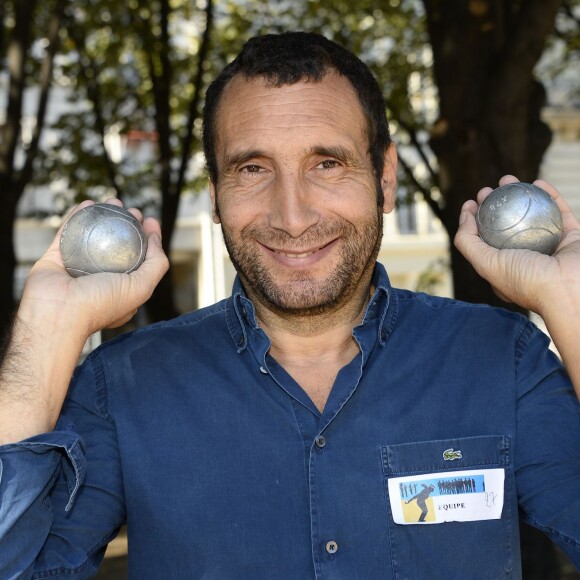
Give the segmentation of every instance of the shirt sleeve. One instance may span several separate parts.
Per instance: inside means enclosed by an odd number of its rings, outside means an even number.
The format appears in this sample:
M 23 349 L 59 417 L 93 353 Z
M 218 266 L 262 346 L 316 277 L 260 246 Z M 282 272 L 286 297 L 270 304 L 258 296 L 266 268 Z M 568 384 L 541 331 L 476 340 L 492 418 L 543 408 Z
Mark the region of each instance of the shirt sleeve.
M 64 576 L 71 579 L 92 578 L 100 565 L 108 542 L 114 538 L 125 519 L 123 490 L 115 427 L 106 407 L 106 387 L 98 356 L 91 356 L 75 373 L 67 400 L 55 431 L 37 436 L 18 443 L 0 446 L 0 578 L 22 578 Z
M 518 403 L 517 414 L 518 432 L 516 444 L 516 477 L 521 514 L 524 521 L 543 531 L 566 552 L 576 567 L 580 568 L 580 406 L 568 376 L 559 359 L 548 347 L 549 339 L 538 329 L 530 323 L 522 333 L 516 354 L 517 363 Z

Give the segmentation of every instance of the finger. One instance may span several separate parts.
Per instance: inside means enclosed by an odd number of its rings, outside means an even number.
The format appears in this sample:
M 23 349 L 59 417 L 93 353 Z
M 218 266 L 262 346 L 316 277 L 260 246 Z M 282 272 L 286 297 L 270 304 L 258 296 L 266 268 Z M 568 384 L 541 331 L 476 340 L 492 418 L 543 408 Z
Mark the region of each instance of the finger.
M 499 181 L 499 186 L 502 186 L 507 185 L 511 183 L 516 183 L 520 181 L 518 178 L 512 175 L 508 174 L 501 177 Z
M 481 240 L 476 223 L 477 205 L 474 200 L 469 200 L 463 206 L 461 211 L 459 227 L 455 236 L 454 241 L 455 246 L 462 254 L 473 266 L 478 273 L 484 277 L 484 272 L 488 271 L 496 257 L 498 250 L 490 246 Z
M 483 202 L 494 189 L 490 187 L 485 187 L 478 191 L 476 198 L 480 206 Z M 511 183 L 516 183 L 520 181 L 514 176 L 509 174 L 503 176 L 499 179 L 498 186 L 502 186 L 507 185 Z
M 493 190 L 491 187 L 484 187 L 478 191 L 477 195 L 476 196 L 477 202 L 480 206 L 483 202 Z
M 143 222 L 143 230 L 147 237 L 152 234 L 157 234 L 160 239 L 161 237 L 161 228 L 160 224 L 158 220 L 152 217 L 147 217 Z
M 111 205 L 114 205 L 118 207 L 123 207 L 123 205 L 122 201 L 115 197 L 109 197 L 111 198 L 107 198 L 104 203 Z
M 562 215 L 564 232 L 580 227 L 580 223 L 568 204 L 558 189 L 557 189 L 549 183 L 543 180 L 538 179 L 533 182 L 533 184 L 545 190 L 556 202 Z
M 147 218 L 144 222 L 144 230 L 147 236 L 148 243 L 145 259 L 139 268 L 129 274 L 135 284 L 140 288 L 149 289 L 147 297 L 144 301 L 149 297 L 154 288 L 165 274 L 169 267 L 169 261 L 162 247 L 161 234 L 159 222 L 153 218 Z
M 106 199 L 104 203 L 105 203 L 126 209 L 128 211 L 141 223 L 143 222 L 143 217 L 142 212 L 138 209 L 134 207 L 130 207 L 124 208 L 122 201 L 114 197 Z

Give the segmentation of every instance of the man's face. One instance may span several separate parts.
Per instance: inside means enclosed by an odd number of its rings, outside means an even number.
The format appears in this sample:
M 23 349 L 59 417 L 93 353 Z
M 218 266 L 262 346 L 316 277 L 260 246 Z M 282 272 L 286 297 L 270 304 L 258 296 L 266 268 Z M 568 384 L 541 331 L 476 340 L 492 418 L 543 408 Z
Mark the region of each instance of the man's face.
M 387 155 L 385 181 L 385 207 L 378 209 L 376 185 L 369 155 L 365 119 L 354 89 L 347 80 L 330 72 L 321 82 L 305 82 L 279 87 L 267 86 L 262 79 L 251 80 L 235 77 L 226 88 L 217 113 L 216 140 L 218 183 L 211 186 L 215 222 L 222 224 L 224 239 L 232 260 L 249 295 L 275 312 L 301 314 L 331 311 L 353 297 L 357 290 L 366 292 L 382 236 L 382 211 L 392 210 L 396 159 L 392 146 Z

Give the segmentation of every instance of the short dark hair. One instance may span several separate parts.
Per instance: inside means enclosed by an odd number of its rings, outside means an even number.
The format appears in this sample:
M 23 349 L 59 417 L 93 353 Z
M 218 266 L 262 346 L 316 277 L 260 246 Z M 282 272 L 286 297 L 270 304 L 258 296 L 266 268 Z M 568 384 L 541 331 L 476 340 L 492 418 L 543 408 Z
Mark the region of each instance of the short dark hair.
M 217 185 L 218 177 L 215 146 L 216 114 L 223 91 L 234 76 L 241 73 L 246 79 L 262 78 L 276 87 L 293 84 L 302 81 L 321 81 L 328 72 L 335 71 L 346 78 L 355 89 L 364 114 L 367 120 L 367 130 L 371 160 L 378 193 L 378 202 L 381 207 L 384 199 L 381 184 L 385 152 L 391 142 L 386 113 L 386 105 L 379 85 L 367 66 L 350 51 L 321 35 L 307 32 L 285 32 L 254 37 L 245 44 L 239 54 L 216 78 L 207 89 L 203 114 L 203 146 L 210 179 Z

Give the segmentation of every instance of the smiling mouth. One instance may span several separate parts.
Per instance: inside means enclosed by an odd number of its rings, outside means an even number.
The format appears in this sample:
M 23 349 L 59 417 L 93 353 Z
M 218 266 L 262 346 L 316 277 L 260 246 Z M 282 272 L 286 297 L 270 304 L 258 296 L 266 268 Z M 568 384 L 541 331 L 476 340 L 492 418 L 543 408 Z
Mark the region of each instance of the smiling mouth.
M 287 257 L 296 259 L 305 258 L 319 251 L 322 248 L 318 248 L 318 249 L 312 251 L 301 253 L 290 253 L 279 251 L 274 250 L 275 253 L 282 255 Z
M 303 259 L 308 257 L 326 248 L 336 240 L 333 240 L 328 243 L 314 249 L 303 252 L 291 252 L 277 249 L 266 246 L 270 251 L 276 254 L 292 259 Z

